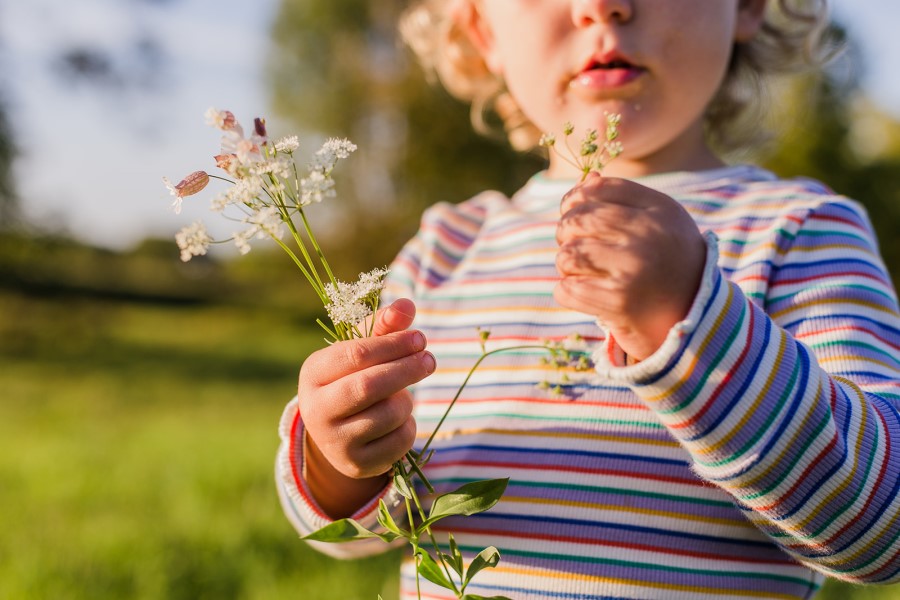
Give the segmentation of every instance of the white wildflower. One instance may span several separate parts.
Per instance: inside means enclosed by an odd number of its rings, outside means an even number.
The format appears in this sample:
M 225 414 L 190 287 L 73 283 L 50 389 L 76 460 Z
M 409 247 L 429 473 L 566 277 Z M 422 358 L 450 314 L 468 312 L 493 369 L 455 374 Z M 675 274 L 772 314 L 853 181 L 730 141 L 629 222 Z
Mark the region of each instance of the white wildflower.
M 315 202 L 320 203 L 325 198 L 335 196 L 334 185 L 334 180 L 323 172 L 319 170 L 311 170 L 308 178 L 301 179 L 300 184 L 301 190 L 300 205 L 305 206 Z
M 260 148 L 265 145 L 266 141 L 264 136 L 255 133 L 246 139 L 241 128 L 238 127 L 234 129 L 225 131 L 221 139 L 221 154 L 228 155 L 233 155 L 240 164 L 246 166 L 263 160 L 262 152 Z
M 180 214 L 182 208 L 182 204 L 183 198 L 179 192 L 167 177 L 163 176 L 162 179 L 164 184 L 170 193 L 170 194 L 174 196 L 174 199 L 172 203 L 171 208 L 175 214 Z
M 213 240 L 208 233 L 205 225 L 198 221 L 181 229 L 175 236 L 176 242 L 181 252 L 180 257 L 182 261 L 187 262 L 194 256 L 205 255 L 210 244 Z
M 256 237 L 263 238 L 267 235 L 279 239 L 283 236 L 284 228 L 284 222 L 281 214 L 276 206 L 264 206 L 256 211 L 244 220 L 253 225 L 256 230 Z
M 227 192 L 228 197 L 231 203 L 247 205 L 252 205 L 256 204 L 257 199 L 263 192 L 264 181 L 261 177 L 254 175 L 250 175 L 237 181 Z
M 287 136 L 280 139 L 275 142 L 275 148 L 278 153 L 293 153 L 299 146 L 299 141 L 298 136 L 294 135 L 292 136 Z
M 333 282 L 326 284 L 325 291 L 329 301 L 325 308 L 331 321 L 336 324 L 341 323 L 356 325 L 372 314 L 372 309 L 369 305 L 358 298 L 357 290 L 358 286 L 354 283 L 349 283 L 338 281 L 336 286 Z
M 376 268 L 368 272 L 361 274 L 357 282 L 357 295 L 361 298 L 380 293 L 383 286 L 384 277 L 389 273 L 388 269 L 382 268 Z
M 277 178 L 286 179 L 291 176 L 291 169 L 292 163 L 291 159 L 283 155 L 277 155 L 265 159 L 251 166 L 249 170 L 250 174 L 261 175 L 272 174 Z
M 605 148 L 607 153 L 611 159 L 615 158 L 621 154 L 623 150 L 623 144 L 619 141 L 612 141 L 605 144 Z
M 316 153 L 313 164 L 310 165 L 310 169 L 318 168 L 326 172 L 330 172 L 336 164 L 337 160 L 346 158 L 357 149 L 357 146 L 345 138 L 329 138 Z
M 552 133 L 545 133 L 540 136 L 539 145 L 542 147 L 551 147 L 555 145 L 556 141 L 556 136 Z
M 237 129 L 241 129 L 234 115 L 234 114 L 226 110 L 219 110 L 214 107 L 210 107 L 205 113 L 206 123 L 221 130 L 226 131 Z M 240 134 L 243 135 L 242 129 Z
M 228 192 L 218 194 L 211 200 L 210 205 L 210 210 L 214 212 L 221 213 L 232 203 L 231 199 Z
M 361 274 L 356 282 L 350 283 L 338 281 L 336 285 L 332 283 L 326 284 L 326 294 L 330 302 L 325 306 L 333 323 L 344 323 L 352 325 L 356 325 L 372 314 L 377 305 L 384 278 L 388 273 L 387 269 L 377 268 Z
M 254 231 L 248 230 L 243 232 L 235 232 L 233 235 L 233 240 L 240 254 L 245 255 L 250 252 L 251 248 L 249 241 L 255 233 Z M 250 235 L 246 235 L 249 231 Z

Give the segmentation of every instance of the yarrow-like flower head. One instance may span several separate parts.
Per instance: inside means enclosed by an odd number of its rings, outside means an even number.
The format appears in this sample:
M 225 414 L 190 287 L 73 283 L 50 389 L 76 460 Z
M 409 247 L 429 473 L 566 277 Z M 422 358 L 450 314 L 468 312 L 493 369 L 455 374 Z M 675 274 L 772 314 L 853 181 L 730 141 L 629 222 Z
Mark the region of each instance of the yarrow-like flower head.
M 290 154 L 294 152 L 299 146 L 298 136 L 294 135 L 281 138 L 275 142 L 274 146 L 277 152 Z
M 383 279 L 388 273 L 387 269 L 378 268 L 366 273 L 362 273 L 356 282 L 350 283 L 340 281 L 326 284 L 325 289 L 329 302 L 326 307 L 329 317 L 333 323 L 354 326 L 362 322 L 368 317 L 374 313 L 383 284 Z
M 592 171 L 601 172 L 607 163 L 623 153 L 623 145 L 618 140 L 621 115 L 615 113 L 606 115 L 606 122 L 605 139 L 601 139 L 600 133 L 595 129 L 587 129 L 576 152 L 568 143 L 568 137 L 574 133 L 574 125 L 570 122 L 566 122 L 563 126 L 563 133 L 566 138 L 563 151 L 559 151 L 559 145 L 553 133 L 546 133 L 542 135 L 539 142 L 540 146 L 552 149 L 561 158 L 581 171 L 584 177 Z
M 194 256 L 205 255 L 209 246 L 213 240 L 210 236 L 205 226 L 202 222 L 197 221 L 192 224 L 181 229 L 175 236 L 176 242 L 181 252 L 180 257 L 182 261 L 187 262 Z

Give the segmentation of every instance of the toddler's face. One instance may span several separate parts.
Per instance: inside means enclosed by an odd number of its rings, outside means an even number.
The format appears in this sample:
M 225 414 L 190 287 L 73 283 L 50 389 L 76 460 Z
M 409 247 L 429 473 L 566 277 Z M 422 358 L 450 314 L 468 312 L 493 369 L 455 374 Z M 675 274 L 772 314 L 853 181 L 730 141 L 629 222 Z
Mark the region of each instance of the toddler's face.
M 723 81 L 735 41 L 748 41 L 758 30 L 766 0 L 481 0 L 470 32 L 491 70 L 502 77 L 527 116 L 543 131 L 558 131 L 566 120 L 575 123 L 577 132 L 591 126 L 603 130 L 605 112 L 622 113 L 621 131 L 626 161 L 642 161 L 649 166 L 659 155 L 689 157 L 706 148 L 702 129 L 704 112 Z

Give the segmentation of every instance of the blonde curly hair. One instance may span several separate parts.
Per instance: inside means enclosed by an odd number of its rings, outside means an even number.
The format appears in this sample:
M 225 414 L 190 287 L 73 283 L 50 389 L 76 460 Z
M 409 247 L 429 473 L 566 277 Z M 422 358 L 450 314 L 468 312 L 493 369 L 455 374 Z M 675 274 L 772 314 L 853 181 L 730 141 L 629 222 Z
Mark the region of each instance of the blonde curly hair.
M 825 34 L 829 24 L 828 0 L 770 0 L 763 26 L 751 42 L 735 44 L 726 78 L 707 110 L 706 127 L 709 142 L 724 152 L 752 146 L 763 139 L 759 125 L 760 118 L 765 111 L 765 103 L 760 100 L 766 96 L 770 80 L 775 76 L 819 70 L 837 51 L 836 44 Z M 479 0 L 419 0 L 405 10 L 399 24 L 401 36 L 413 51 L 428 74 L 437 77 L 450 94 L 471 104 L 471 117 L 476 130 L 485 134 L 493 133 L 488 120 L 489 114 L 498 117 L 512 147 L 523 152 L 537 147 L 541 133 L 523 113 L 500 79 L 491 72 L 459 23 L 451 16 L 451 3 Z

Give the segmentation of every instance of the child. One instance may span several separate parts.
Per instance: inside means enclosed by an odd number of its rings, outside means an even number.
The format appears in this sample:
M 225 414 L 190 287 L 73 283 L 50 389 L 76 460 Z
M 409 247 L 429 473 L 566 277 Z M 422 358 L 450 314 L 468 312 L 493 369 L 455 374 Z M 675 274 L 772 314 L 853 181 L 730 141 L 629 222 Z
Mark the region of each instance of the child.
M 283 416 L 278 486 L 287 516 L 302 534 L 348 515 L 374 527 L 377 498 L 396 499 L 385 472 L 417 439 L 421 445 L 480 352 L 478 326 L 491 332 L 488 349 L 580 336 L 595 347 L 596 377 L 555 397 L 535 388 L 550 375 L 538 352 L 497 353 L 482 364 L 445 424 L 426 472 L 441 492 L 475 479 L 512 478 L 502 501 L 488 513 L 439 523 L 468 554 L 494 544 L 503 556 L 498 568 L 480 572 L 467 592 L 520 599 L 679 598 L 811 598 L 827 575 L 850 581 L 885 584 L 900 579 L 900 477 L 898 355 L 900 325 L 896 297 L 879 256 L 869 223 L 860 206 L 808 180 L 781 180 L 757 167 L 724 165 L 710 145 L 727 146 L 755 97 L 745 87 L 769 72 L 802 62 L 827 17 L 823 0 L 430 0 L 409 9 L 404 30 L 427 66 L 435 69 L 449 89 L 480 107 L 497 98 L 516 146 L 534 145 L 539 132 L 559 131 L 564 123 L 603 130 L 607 113 L 621 113 L 622 156 L 585 180 L 557 156 L 511 199 L 489 191 L 459 205 L 437 205 L 425 213 L 420 231 L 396 259 L 385 295 L 395 301 L 377 315 L 376 337 L 333 345 L 312 354 L 301 369 L 298 396 Z M 354 557 L 384 550 L 381 541 L 320 546 L 336 556 Z M 417 595 L 413 566 L 408 559 L 402 570 L 402 597 Z M 424 598 L 449 597 L 423 580 Z

